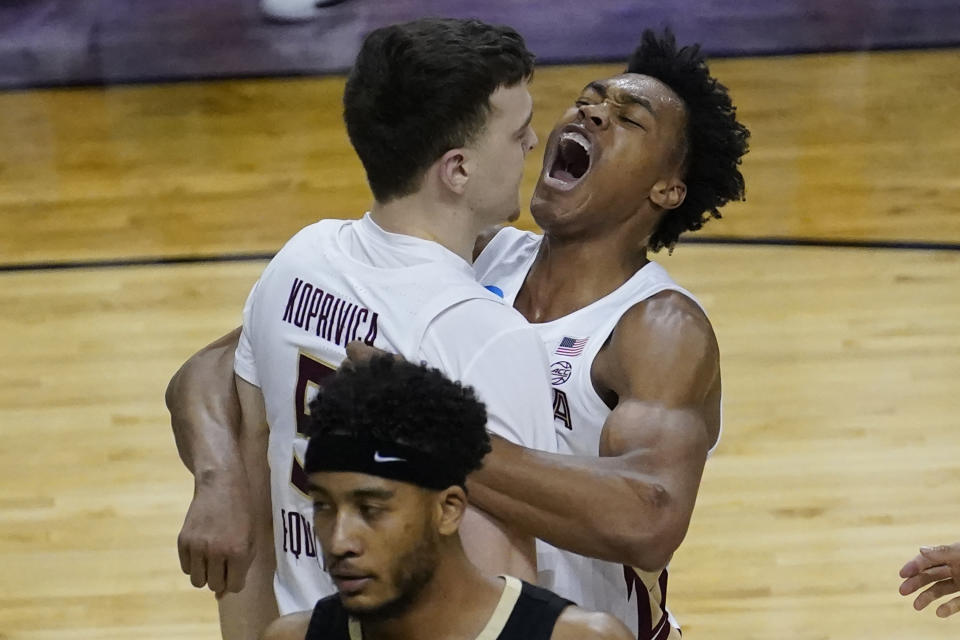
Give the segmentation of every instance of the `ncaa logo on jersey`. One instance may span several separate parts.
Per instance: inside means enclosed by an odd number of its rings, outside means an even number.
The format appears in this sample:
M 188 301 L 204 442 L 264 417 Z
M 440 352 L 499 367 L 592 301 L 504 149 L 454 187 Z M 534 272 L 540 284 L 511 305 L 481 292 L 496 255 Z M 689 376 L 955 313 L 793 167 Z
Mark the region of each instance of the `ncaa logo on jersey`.
M 572 365 L 567 361 L 558 361 L 551 364 L 550 374 L 551 376 L 551 384 L 555 386 L 563 384 L 568 381 L 572 373 Z

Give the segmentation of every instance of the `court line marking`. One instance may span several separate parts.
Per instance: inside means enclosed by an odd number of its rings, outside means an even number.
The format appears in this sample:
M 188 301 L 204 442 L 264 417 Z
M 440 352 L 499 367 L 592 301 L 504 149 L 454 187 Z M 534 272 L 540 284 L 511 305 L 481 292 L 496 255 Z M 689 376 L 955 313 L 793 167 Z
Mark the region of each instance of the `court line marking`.
M 776 237 L 762 237 L 711 236 L 683 238 L 678 246 L 689 245 L 803 247 L 877 250 L 919 251 L 960 251 L 960 243 L 904 240 L 858 240 Z M 275 256 L 274 252 L 242 252 L 210 255 L 148 256 L 92 260 L 46 261 L 0 264 L 0 273 L 132 267 L 147 266 L 266 261 Z
M 712 236 L 694 237 L 682 237 L 679 244 L 749 245 L 768 246 L 875 249 L 899 250 L 960 251 L 960 242 L 939 242 L 916 240 L 869 240 L 764 236 L 751 237 L 747 236 Z
M 9 272 L 42 271 L 131 267 L 213 263 L 246 262 L 270 260 L 274 256 L 274 252 L 252 252 L 248 253 L 238 253 L 207 255 L 194 255 L 116 258 L 96 260 L 50 261 L 23 263 L 0 264 L 0 273 Z

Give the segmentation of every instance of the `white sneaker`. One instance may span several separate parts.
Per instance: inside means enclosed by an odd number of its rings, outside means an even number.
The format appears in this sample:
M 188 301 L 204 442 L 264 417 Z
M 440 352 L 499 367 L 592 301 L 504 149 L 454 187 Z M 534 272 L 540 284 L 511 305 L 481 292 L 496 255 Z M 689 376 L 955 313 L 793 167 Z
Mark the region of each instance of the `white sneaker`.
M 318 5 L 326 5 L 326 2 L 315 0 L 260 0 L 260 10 L 266 19 L 283 22 L 300 22 L 314 20 L 320 13 Z

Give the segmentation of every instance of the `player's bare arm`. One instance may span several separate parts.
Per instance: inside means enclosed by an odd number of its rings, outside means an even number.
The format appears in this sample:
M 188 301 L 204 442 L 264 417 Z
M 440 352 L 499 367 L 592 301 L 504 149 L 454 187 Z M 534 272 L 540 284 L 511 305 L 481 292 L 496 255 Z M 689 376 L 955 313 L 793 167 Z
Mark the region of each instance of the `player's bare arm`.
M 232 374 L 234 354 L 240 335 L 239 327 L 205 347 L 190 357 L 173 376 L 168 384 L 165 395 L 167 407 L 171 414 L 172 426 L 179 455 L 185 466 L 194 474 L 200 476 L 211 476 L 224 469 L 231 470 L 239 454 L 236 445 L 236 428 L 239 423 L 239 406 Z M 225 451 L 216 429 L 227 426 L 227 441 L 234 445 Z M 221 373 L 231 366 L 229 378 Z
M 277 619 L 270 624 L 262 635 L 261 640 L 302 640 L 305 638 L 309 625 L 311 617 L 311 611 L 305 611 L 286 615 Z
M 179 454 L 195 479 L 194 495 L 178 539 L 178 547 L 182 570 L 189 575 L 194 586 L 201 587 L 206 584 L 217 593 L 241 591 L 252 554 L 253 537 L 249 506 L 249 495 L 239 449 L 237 431 L 240 418 L 240 409 L 233 377 L 233 359 L 240 332 L 239 328 L 209 345 L 190 358 L 171 379 L 166 391 L 166 401 Z
M 557 620 L 550 640 L 581 640 L 585 639 L 608 640 L 635 640 L 634 636 L 624 624 L 612 615 L 605 613 L 591 611 L 575 606 L 567 606 Z
M 472 506 L 466 510 L 460 531 L 465 553 L 474 565 L 481 568 L 486 575 L 511 575 L 520 579 L 535 583 L 537 574 L 536 548 L 534 538 L 530 535 Z
M 267 455 L 269 432 L 261 389 L 236 376 L 235 381 L 238 400 L 241 408 L 238 442 L 245 471 L 244 475 L 249 489 L 249 508 L 253 523 L 254 553 L 243 591 L 227 594 L 218 600 L 223 640 L 258 640 L 268 625 L 279 616 L 273 588 L 273 579 L 276 568 L 273 539 L 272 512 L 270 493 L 270 474 Z
M 712 327 L 698 307 L 681 294 L 667 292 L 640 303 L 624 314 L 594 364 L 593 375 L 595 386 L 617 404 L 603 426 L 599 458 L 545 454 L 496 439 L 482 469 L 470 477 L 471 500 L 480 507 L 563 549 L 652 571 L 663 567 L 686 534 L 707 454 L 718 435 L 720 386 L 718 349 Z

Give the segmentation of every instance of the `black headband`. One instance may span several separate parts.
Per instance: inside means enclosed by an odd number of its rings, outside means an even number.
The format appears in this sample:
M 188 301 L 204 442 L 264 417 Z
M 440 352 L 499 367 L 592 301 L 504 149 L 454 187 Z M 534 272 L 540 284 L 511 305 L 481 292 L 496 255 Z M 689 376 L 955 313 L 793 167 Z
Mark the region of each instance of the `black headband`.
M 464 486 L 466 477 L 438 458 L 400 444 L 342 435 L 323 435 L 311 438 L 306 452 L 304 469 L 308 473 L 331 471 L 356 472 L 409 483 L 432 490 L 442 490 L 454 485 Z

